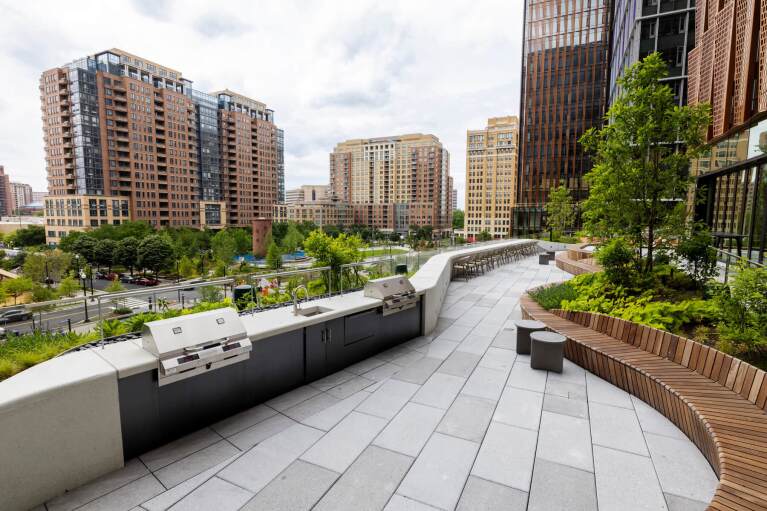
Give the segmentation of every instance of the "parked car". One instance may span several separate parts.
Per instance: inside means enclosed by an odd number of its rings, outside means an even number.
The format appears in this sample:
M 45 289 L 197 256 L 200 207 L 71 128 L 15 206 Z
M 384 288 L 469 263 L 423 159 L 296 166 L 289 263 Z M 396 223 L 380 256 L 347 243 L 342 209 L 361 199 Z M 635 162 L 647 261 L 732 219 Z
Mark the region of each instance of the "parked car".
M 93 273 L 93 277 L 99 280 L 104 280 L 105 278 L 105 274 L 99 271 L 97 271 Z
M 4 324 L 13 322 L 22 321 L 28 320 L 32 318 L 32 312 L 25 309 L 17 309 L 19 308 L 2 311 L 0 313 L 0 324 Z
M 124 274 L 120 274 L 119 278 L 120 282 L 128 284 L 134 284 L 137 279 L 137 278 L 131 275 Z
M 155 286 L 159 284 L 158 280 L 152 277 L 140 277 L 133 282 L 134 284 L 148 287 Z

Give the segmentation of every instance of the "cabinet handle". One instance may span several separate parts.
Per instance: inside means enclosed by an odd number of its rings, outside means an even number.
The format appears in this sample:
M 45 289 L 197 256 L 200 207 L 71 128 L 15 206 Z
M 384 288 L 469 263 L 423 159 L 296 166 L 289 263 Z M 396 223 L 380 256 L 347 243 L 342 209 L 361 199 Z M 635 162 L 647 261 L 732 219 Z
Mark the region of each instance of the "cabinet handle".
M 327 341 L 328 343 L 332 343 L 332 329 L 328 328 L 327 331 Z
M 326 331 L 324 328 L 321 333 L 321 342 L 324 343 L 326 342 Z

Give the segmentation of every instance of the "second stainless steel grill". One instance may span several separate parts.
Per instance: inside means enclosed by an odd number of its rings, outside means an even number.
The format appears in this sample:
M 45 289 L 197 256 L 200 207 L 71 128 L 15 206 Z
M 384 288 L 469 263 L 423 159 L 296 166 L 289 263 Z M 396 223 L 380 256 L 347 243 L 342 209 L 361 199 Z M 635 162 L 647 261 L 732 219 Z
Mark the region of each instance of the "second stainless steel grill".
M 241 320 L 235 309 L 223 308 L 189 315 L 145 323 L 142 334 L 142 347 L 159 358 L 159 386 L 164 385 L 249 359 L 252 345 Z
M 418 297 L 415 292 L 415 289 L 407 278 L 403 276 L 393 276 L 368 281 L 364 287 L 364 296 L 383 300 L 383 316 L 406 310 L 415 307 L 418 301 Z

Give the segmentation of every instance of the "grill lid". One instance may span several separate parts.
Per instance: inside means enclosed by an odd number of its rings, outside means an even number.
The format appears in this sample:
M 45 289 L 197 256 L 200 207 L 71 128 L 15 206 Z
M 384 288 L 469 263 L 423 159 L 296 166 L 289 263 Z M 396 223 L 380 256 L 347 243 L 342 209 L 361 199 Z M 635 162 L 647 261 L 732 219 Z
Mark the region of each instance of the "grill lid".
M 237 312 L 232 308 L 223 308 L 184 316 L 149 322 L 144 325 L 142 333 L 142 346 L 146 350 L 162 359 L 168 357 L 200 350 L 209 344 L 223 342 L 227 342 L 247 338 L 246 330 Z
M 415 289 L 410 282 L 407 277 L 401 276 L 391 276 L 367 281 L 364 287 L 364 296 L 384 300 L 397 296 L 411 295 L 415 293 Z

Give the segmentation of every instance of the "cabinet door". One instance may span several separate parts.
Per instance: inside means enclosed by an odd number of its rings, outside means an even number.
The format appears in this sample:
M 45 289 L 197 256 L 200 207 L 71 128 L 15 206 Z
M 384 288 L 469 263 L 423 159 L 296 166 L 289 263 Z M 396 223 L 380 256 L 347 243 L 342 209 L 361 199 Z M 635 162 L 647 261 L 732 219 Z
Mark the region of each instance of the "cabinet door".
M 326 332 L 326 367 L 329 374 L 339 370 L 349 365 L 344 345 L 345 330 L 344 325 L 344 318 L 338 318 L 325 322 Z
M 312 325 L 305 328 L 305 379 L 307 383 L 323 377 L 328 374 L 327 367 L 326 340 L 326 326 L 324 322 L 319 324 Z

